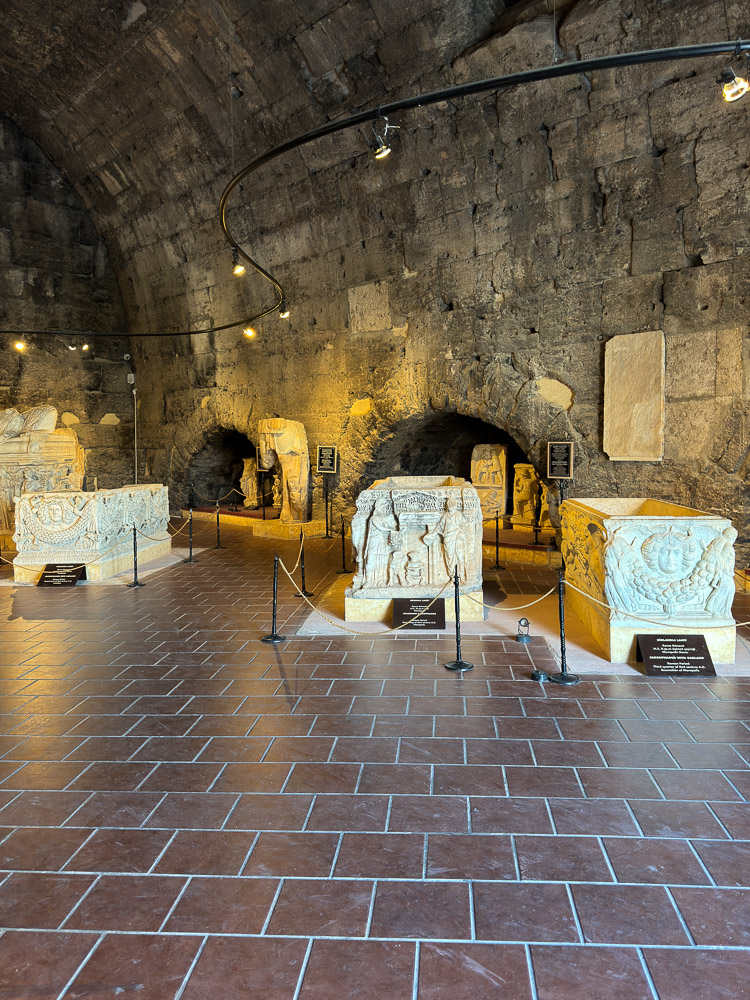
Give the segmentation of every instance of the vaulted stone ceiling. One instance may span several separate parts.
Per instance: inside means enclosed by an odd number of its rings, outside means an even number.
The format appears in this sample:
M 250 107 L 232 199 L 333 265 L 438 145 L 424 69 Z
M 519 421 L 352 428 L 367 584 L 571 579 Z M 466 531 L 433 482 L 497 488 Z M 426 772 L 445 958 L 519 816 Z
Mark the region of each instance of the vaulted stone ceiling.
M 199 274 L 225 245 L 217 220 L 217 201 L 233 170 L 256 153 L 334 117 L 408 93 L 452 83 L 451 59 L 507 23 L 507 7 L 517 12 L 536 6 L 526 0 L 473 0 L 469 2 L 374 0 L 110 0 L 69 2 L 6 0 L 0 9 L 0 107 L 44 149 L 77 189 L 107 242 L 134 329 L 219 323 L 244 304 L 235 300 L 237 288 L 220 303 L 204 301 L 190 316 L 175 303 L 188 290 L 203 285 Z M 280 173 L 298 178 L 305 161 L 298 155 L 277 168 L 272 183 L 277 186 Z M 367 147 L 360 136 L 339 140 L 341 157 Z M 245 231 L 253 230 L 252 216 L 246 216 Z

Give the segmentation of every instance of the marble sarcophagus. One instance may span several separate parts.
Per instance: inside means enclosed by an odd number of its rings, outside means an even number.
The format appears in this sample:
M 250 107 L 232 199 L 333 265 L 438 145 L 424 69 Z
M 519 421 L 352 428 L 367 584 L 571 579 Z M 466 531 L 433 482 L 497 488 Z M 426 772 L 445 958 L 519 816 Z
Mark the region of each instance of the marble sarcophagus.
M 76 565 L 87 564 L 86 579 L 101 580 L 133 567 L 133 524 L 138 530 L 137 540 L 139 564 L 167 554 L 171 548 L 171 537 L 167 530 L 169 512 L 167 487 L 159 484 L 147 484 L 93 492 L 78 491 L 23 493 L 16 501 L 14 539 L 18 553 L 14 560 L 14 579 L 18 582 L 36 582 L 47 563 Z
M 679 505 L 645 498 L 586 498 L 567 500 L 561 505 L 562 550 L 567 580 L 588 596 L 567 588 L 569 602 L 612 662 L 625 662 L 636 658 L 635 639 L 636 634 L 703 634 L 714 662 L 734 663 L 736 630 L 731 608 L 734 595 L 734 542 L 738 534 L 728 519 Z

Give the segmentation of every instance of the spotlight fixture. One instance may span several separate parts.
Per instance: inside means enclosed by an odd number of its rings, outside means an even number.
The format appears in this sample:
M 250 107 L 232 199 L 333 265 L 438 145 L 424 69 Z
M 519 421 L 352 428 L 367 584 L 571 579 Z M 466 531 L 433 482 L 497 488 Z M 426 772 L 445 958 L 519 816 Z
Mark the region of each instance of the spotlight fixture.
M 717 82 L 723 83 L 722 94 L 725 101 L 729 102 L 733 102 L 744 96 L 750 89 L 750 83 L 747 78 L 737 76 L 731 66 L 722 73 Z
M 88 351 L 90 346 L 88 343 L 84 343 L 82 346 L 82 351 Z
M 375 142 L 374 155 L 374 159 L 385 159 L 392 151 L 388 143 L 388 132 L 399 129 L 401 127 L 390 125 L 388 118 L 384 116 L 378 120 L 384 123 L 381 129 L 378 128 L 377 121 L 373 123 L 372 130 Z
M 240 276 L 244 274 L 246 269 L 244 264 L 240 262 L 236 247 L 232 247 L 232 259 L 233 263 L 232 272 L 234 276 Z
M 251 339 L 255 337 L 257 332 L 253 327 L 248 326 L 243 329 L 243 334 L 246 338 Z
M 280 318 L 288 318 L 290 315 L 290 311 L 287 304 L 286 299 L 282 299 L 282 300 L 279 306 L 279 314 Z
M 27 346 L 25 342 L 21 341 L 16 341 L 13 346 L 15 350 L 19 352 L 23 352 Z
M 71 351 L 76 351 L 78 346 L 69 344 L 68 346 L 68 350 Z

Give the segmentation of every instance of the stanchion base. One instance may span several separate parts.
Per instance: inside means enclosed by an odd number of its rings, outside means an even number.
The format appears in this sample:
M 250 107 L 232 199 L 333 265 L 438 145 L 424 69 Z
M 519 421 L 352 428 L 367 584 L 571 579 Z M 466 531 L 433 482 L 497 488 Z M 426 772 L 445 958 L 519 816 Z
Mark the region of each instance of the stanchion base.
M 311 592 L 304 590 L 303 591 L 295 593 L 295 597 L 299 598 L 306 597 L 310 597 L 314 596 L 314 592 Z
M 341 570 L 336 571 L 338 575 L 347 574 L 353 572 L 345 568 L 339 569 Z
M 267 644 L 274 644 L 286 641 L 286 637 L 276 633 L 274 633 L 269 635 L 263 636 L 260 641 Z
M 141 587 L 146 586 L 146 584 L 138 581 L 135 581 L 125 585 L 129 588 L 137 588 Z
M 215 546 L 214 545 L 214 549 L 222 549 L 225 547 L 219 544 Z
M 520 636 L 516 636 L 516 641 L 521 644 L 531 644 L 531 636 L 525 635 Z
M 532 680 L 537 681 L 544 683 L 550 680 L 550 676 L 547 672 L 539 670 L 534 670 L 530 676 Z
M 452 661 L 444 665 L 446 670 L 455 671 L 467 671 L 473 669 L 474 665 L 467 661 L 459 660 L 457 661 Z
M 560 673 L 549 675 L 549 681 L 553 683 L 565 685 L 574 685 L 580 683 L 580 677 L 574 674 L 560 672 Z

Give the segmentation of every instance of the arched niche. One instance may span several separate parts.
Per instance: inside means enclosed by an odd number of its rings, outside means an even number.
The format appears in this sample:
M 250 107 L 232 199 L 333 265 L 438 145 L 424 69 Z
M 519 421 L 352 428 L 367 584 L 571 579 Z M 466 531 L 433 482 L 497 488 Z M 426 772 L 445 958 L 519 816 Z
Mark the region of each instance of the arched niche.
M 228 494 L 233 489 L 240 490 L 240 480 L 243 473 L 244 459 L 256 457 L 256 446 L 247 436 L 236 430 L 225 428 L 218 428 L 208 434 L 201 448 L 194 453 L 187 466 L 185 477 L 185 501 L 190 484 L 194 486 L 196 506 L 212 503 Z M 242 507 L 243 497 L 239 494 L 232 494 L 222 501 L 223 507 L 235 503 Z
M 508 467 L 511 474 L 510 488 L 512 489 L 512 470 L 515 464 L 529 461 L 528 457 L 512 436 L 500 428 L 481 419 L 454 412 L 433 412 L 408 417 L 396 423 L 364 467 L 360 485 L 363 490 L 375 480 L 391 476 L 426 475 L 452 475 L 471 480 L 471 455 L 476 444 L 502 444 L 508 447 Z

